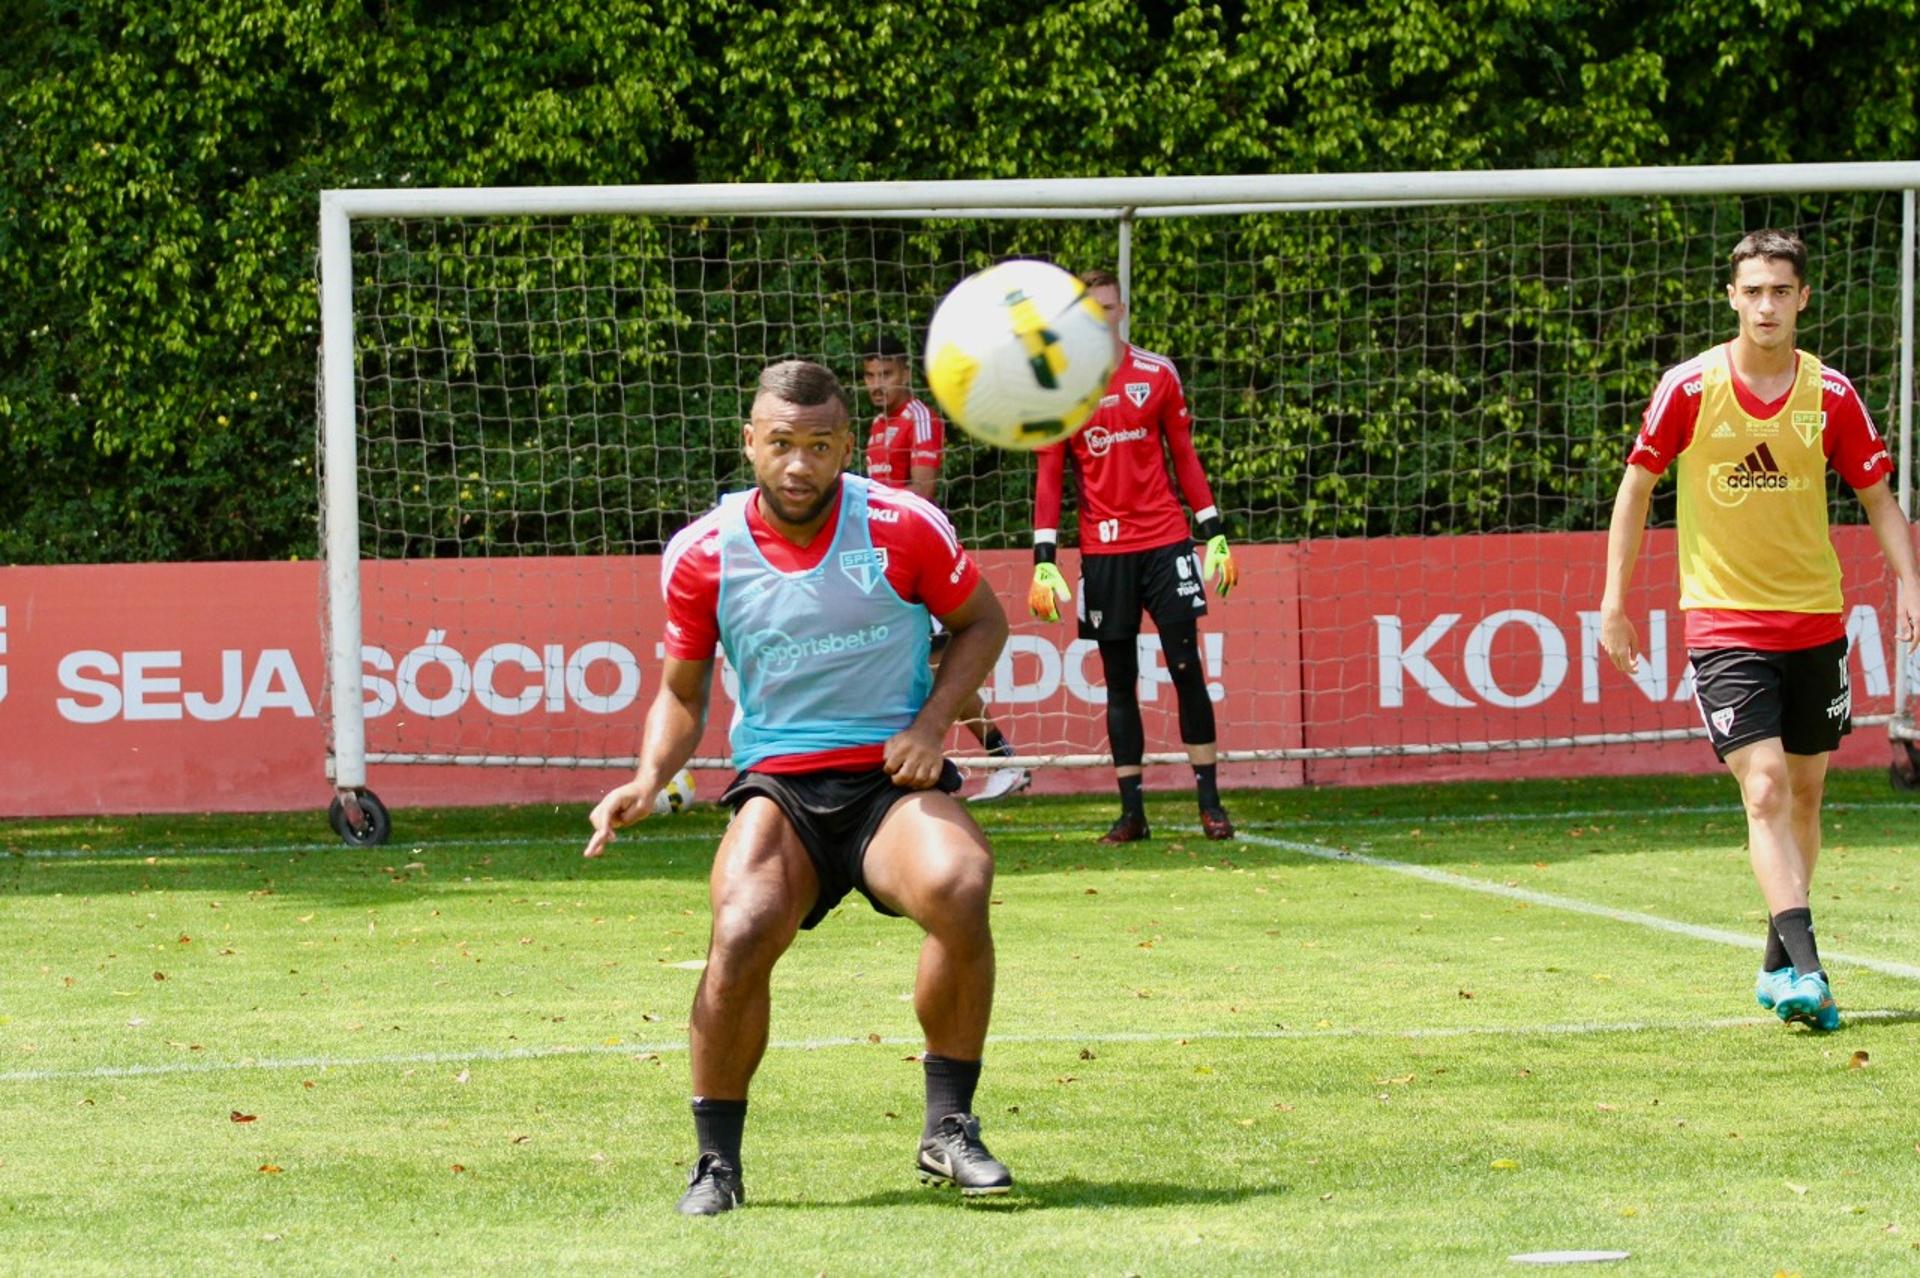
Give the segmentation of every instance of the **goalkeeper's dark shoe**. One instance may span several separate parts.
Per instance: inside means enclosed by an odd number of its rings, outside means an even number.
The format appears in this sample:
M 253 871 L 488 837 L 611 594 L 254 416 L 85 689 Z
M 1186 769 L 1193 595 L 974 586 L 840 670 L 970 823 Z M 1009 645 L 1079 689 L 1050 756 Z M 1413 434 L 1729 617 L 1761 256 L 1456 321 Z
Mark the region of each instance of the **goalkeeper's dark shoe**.
M 1232 840 L 1235 836 L 1235 830 L 1224 808 L 1201 808 L 1199 814 L 1201 827 L 1204 835 L 1208 840 L 1217 841 Z
M 993 1157 L 980 1138 L 978 1118 L 970 1114 L 950 1114 L 941 1119 L 933 1135 L 923 1139 L 918 1156 L 918 1167 L 923 1183 L 935 1185 L 953 1184 L 967 1197 L 1009 1193 L 1014 1179 L 1008 1168 Z
M 716 1153 L 706 1152 L 700 1155 L 691 1174 L 688 1188 L 677 1203 L 678 1213 L 697 1217 L 715 1215 L 732 1210 L 746 1202 L 740 1172 Z
M 1151 837 L 1147 822 L 1143 814 L 1124 813 L 1115 822 L 1106 834 L 1100 837 L 1098 843 L 1108 845 L 1115 845 L 1147 840 Z

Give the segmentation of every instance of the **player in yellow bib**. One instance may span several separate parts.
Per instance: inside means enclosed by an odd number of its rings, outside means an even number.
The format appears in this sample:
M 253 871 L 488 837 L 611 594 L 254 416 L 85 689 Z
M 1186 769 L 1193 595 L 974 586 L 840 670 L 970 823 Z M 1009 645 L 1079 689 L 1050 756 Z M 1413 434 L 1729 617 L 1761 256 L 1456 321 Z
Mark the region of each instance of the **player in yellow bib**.
M 1851 700 L 1840 569 L 1829 535 L 1826 472 L 1830 466 L 1855 490 L 1898 585 L 1896 633 L 1910 643 L 1920 629 L 1920 585 L 1908 524 L 1889 488 L 1889 453 L 1849 380 L 1794 344 L 1797 318 L 1809 303 L 1806 248 L 1797 235 L 1762 229 L 1744 237 L 1732 252 L 1728 302 L 1740 319 L 1736 338 L 1666 372 L 1649 405 L 1616 498 L 1609 531 L 1600 641 L 1613 664 L 1624 673 L 1637 670 L 1641 648 L 1625 602 L 1655 482 L 1676 461 L 1679 577 L 1696 698 L 1712 747 L 1739 783 L 1747 818 L 1750 860 L 1771 917 L 1755 997 L 1782 1018 L 1830 1031 L 1841 1023 L 1815 942 L 1808 892 L 1821 841 L 1821 806 L 1829 754 L 1850 729 Z

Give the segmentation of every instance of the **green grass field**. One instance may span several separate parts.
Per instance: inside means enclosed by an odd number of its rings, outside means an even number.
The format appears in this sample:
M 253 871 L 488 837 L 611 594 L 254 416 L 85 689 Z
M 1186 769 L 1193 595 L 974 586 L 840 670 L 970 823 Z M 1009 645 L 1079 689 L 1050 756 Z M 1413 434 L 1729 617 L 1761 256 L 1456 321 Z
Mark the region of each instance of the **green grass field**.
M 399 811 L 393 846 L 351 851 L 330 841 L 317 815 L 0 823 L 0 1084 L 0 1267 L 17 1272 L 621 1271 L 694 1273 L 1465 1274 L 1524 1272 L 1508 1255 L 1550 1249 L 1625 1249 L 1618 1274 L 1910 1274 L 1920 1269 L 1920 807 L 1867 774 L 1835 777 L 1814 907 L 1847 1028 L 1825 1038 L 1772 1020 L 1750 998 L 1764 918 L 1729 781 L 1674 778 L 1228 795 L 1243 841 L 1201 843 L 1184 797 L 1154 801 L 1155 844 L 1118 851 L 1090 843 L 1111 816 L 1106 801 L 1016 800 L 979 813 L 996 846 L 1000 988 L 979 1108 L 990 1144 L 1019 1177 L 1011 1198 L 978 1207 L 918 1184 L 911 1171 L 921 1105 L 917 1030 L 907 999 L 918 933 L 853 899 L 787 956 L 775 976 L 774 1042 L 751 1097 L 744 1211 L 698 1222 L 673 1215 L 691 1149 L 684 1022 L 706 938 L 704 875 L 722 820 L 709 809 L 641 827 L 598 864 L 579 860 L 585 810 Z

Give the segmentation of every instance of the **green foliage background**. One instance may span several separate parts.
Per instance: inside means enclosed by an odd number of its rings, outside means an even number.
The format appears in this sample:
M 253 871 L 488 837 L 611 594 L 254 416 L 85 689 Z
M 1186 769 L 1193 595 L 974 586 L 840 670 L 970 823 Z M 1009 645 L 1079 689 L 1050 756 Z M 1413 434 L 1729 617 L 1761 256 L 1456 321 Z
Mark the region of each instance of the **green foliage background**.
M 316 0 L 4 0 L 0 52 L 0 563 L 280 557 L 313 553 L 316 195 L 325 187 L 1238 173 L 1900 159 L 1920 153 L 1920 27 L 1913 0 L 1841 0 L 1822 6 L 1706 0 L 1659 6 L 1531 0 L 1357 0 L 1353 3 L 1138 4 L 1099 0 L 1036 7 L 989 0 L 795 7 L 721 0 L 368 4 Z M 1324 433 L 1349 462 L 1303 471 L 1264 435 L 1211 439 L 1208 460 L 1236 495 L 1222 504 L 1273 513 L 1252 535 L 1579 524 L 1594 495 L 1551 476 L 1610 469 L 1621 443 L 1615 424 L 1580 416 L 1550 457 L 1514 437 L 1489 456 L 1488 438 L 1515 394 L 1574 395 L 1579 369 L 1524 383 L 1440 385 L 1458 430 L 1424 445 L 1415 465 L 1383 431 L 1393 407 L 1357 402 L 1329 412 L 1315 393 L 1243 415 L 1289 441 Z M 1180 357 L 1197 392 L 1225 411 L 1238 368 L 1313 341 L 1314 329 L 1151 312 L 1150 295 L 1202 296 L 1218 284 L 1191 245 L 1168 244 L 1142 280 L 1141 338 Z M 1242 287 L 1321 298 L 1323 325 L 1341 323 L 1339 278 L 1289 280 L 1285 246 L 1248 234 L 1247 263 L 1278 262 Z M 637 430 L 700 430 L 684 409 L 622 403 L 557 408 L 547 438 L 581 413 Z M 443 552 L 474 531 L 442 492 L 416 495 L 450 540 L 399 535 L 389 549 Z M 577 497 L 578 476 L 515 473 L 556 510 Z M 707 476 L 691 474 L 633 501 L 698 505 Z M 657 532 L 632 523 L 586 534 L 610 546 L 647 545 Z M 1548 477 L 1514 509 L 1499 474 L 1511 467 Z M 1439 488 L 1381 502 L 1368 485 L 1412 475 Z M 1633 395 L 1673 351 L 1637 350 Z M 1419 511 L 1409 527 L 1367 525 L 1370 508 Z M 482 532 L 510 543 L 537 537 L 481 518 Z M 1336 235 L 1304 223 L 1287 235 Z M 1509 269 L 1491 254 L 1475 270 Z

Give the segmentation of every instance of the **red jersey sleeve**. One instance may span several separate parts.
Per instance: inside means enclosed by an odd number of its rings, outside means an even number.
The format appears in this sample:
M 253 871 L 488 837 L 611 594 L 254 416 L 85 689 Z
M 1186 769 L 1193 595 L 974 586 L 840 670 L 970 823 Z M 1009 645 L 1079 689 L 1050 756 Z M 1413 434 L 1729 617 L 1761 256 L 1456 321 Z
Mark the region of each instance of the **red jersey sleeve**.
M 1197 514 L 1215 506 L 1209 483 L 1193 442 L 1191 416 L 1178 373 L 1169 366 L 1166 392 L 1161 402 L 1161 425 L 1171 456 L 1174 472 L 1187 506 Z
M 1036 451 L 1037 465 L 1034 525 L 1035 530 L 1053 530 L 1058 528 L 1063 501 L 1068 442 L 1063 441 Z
M 909 468 L 931 468 L 937 470 L 942 466 L 944 443 L 944 424 L 940 416 L 922 401 L 909 401 L 908 410 L 913 432 L 910 447 Z
M 1863 402 L 1848 379 L 1833 369 L 1823 369 L 1823 407 L 1827 418 L 1823 438 L 1823 447 L 1830 466 L 1854 489 L 1864 489 L 1891 475 L 1893 468 L 1886 442 L 1877 430 Z
M 1642 426 L 1627 457 L 1628 465 L 1637 465 L 1657 475 L 1663 473 L 1689 444 L 1697 421 L 1702 387 L 1702 368 L 1697 358 L 1672 368 L 1663 376 L 1643 416 Z
M 703 661 L 713 659 L 719 641 L 718 608 L 720 576 L 719 531 L 717 512 L 711 512 L 673 537 L 661 561 L 661 585 L 666 611 L 664 652 L 673 660 Z
M 905 489 L 871 491 L 869 506 L 898 518 L 870 517 L 869 524 L 875 545 L 888 551 L 886 574 L 889 582 L 902 599 L 923 604 L 936 616 L 946 615 L 962 605 L 972 594 L 980 578 L 978 568 L 963 549 L 947 517 L 934 504 Z

